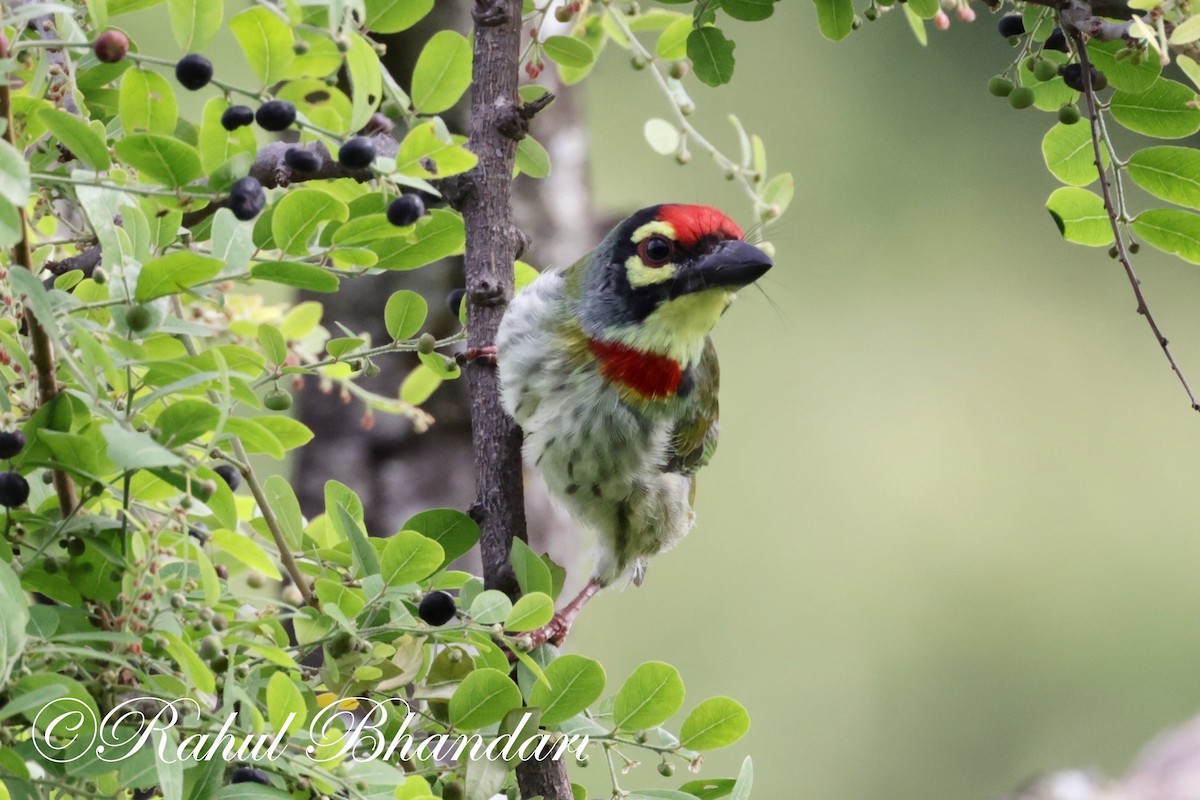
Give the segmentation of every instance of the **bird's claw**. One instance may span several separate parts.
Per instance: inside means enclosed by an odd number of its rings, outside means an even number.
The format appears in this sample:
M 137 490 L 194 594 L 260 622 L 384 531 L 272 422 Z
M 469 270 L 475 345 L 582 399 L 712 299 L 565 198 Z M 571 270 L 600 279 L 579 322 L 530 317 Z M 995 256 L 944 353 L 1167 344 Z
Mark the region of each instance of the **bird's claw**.
M 572 627 L 572 620 L 561 612 L 557 612 L 547 624 L 523 636 L 519 641 L 521 649 L 526 652 L 531 652 L 546 643 L 561 647 Z M 510 662 L 516 661 L 516 655 L 510 649 L 508 656 Z
M 497 350 L 495 346 L 485 346 L 467 348 L 464 354 L 465 360 L 469 362 L 474 361 L 479 361 L 486 364 L 495 365 L 497 361 Z

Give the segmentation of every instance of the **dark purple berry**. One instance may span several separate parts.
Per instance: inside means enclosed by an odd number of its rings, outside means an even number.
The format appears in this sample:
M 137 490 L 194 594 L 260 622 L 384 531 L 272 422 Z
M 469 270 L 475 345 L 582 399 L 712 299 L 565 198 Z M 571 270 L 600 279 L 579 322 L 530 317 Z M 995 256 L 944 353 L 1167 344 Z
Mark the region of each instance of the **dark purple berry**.
M 265 194 L 260 182 L 255 178 L 247 176 L 236 181 L 230 189 L 228 200 L 228 206 L 236 218 L 243 221 L 252 220 L 264 209 L 266 201 Z
M 184 88 L 194 91 L 202 88 L 208 84 L 213 76 L 213 65 L 208 59 L 197 54 L 189 54 L 180 59 L 175 68 L 175 74 L 178 81 Z
M 230 489 L 235 491 L 240 486 L 241 480 L 241 476 L 235 467 L 229 464 L 220 464 L 214 468 L 214 472 L 223 479 Z
M 311 173 L 319 170 L 321 166 L 321 159 L 314 153 L 301 147 L 289 147 L 285 153 L 284 158 L 285 163 L 294 170 Z
M 341 145 L 338 154 L 338 161 L 348 169 L 364 169 L 370 166 L 376 156 L 376 147 L 370 138 L 362 136 L 356 136 Z
M 465 295 L 465 289 L 461 288 L 456 288 L 450 292 L 447 298 L 447 304 L 449 309 L 456 319 L 460 316 L 463 299 Z
M 224 129 L 228 131 L 233 131 L 239 128 L 252 124 L 254 121 L 254 111 L 247 106 L 241 105 L 235 105 L 226 109 L 221 118 L 221 123 Z
M 404 194 L 390 203 L 387 210 L 387 218 L 391 224 L 402 227 L 414 224 L 426 213 L 424 203 L 418 194 Z
M 239 767 L 233 771 L 230 783 L 255 783 L 263 785 L 269 785 L 269 780 L 266 773 L 261 770 L 248 767 Z
M 1003 17 L 999 20 L 998 29 L 1001 35 L 1006 38 L 1023 35 L 1025 31 L 1022 15 L 1018 14 L 1011 14 Z
M 422 620 L 433 626 L 440 626 L 446 624 L 454 617 L 456 610 L 455 600 L 450 594 L 444 591 L 438 590 L 426 594 L 419 603 L 418 614 Z
M 1070 88 L 1080 92 L 1085 91 L 1082 66 L 1076 62 L 1063 67 L 1061 73 L 1065 84 Z M 1108 83 L 1106 77 L 1093 66 L 1091 70 L 1091 83 L 1093 91 L 1098 91 L 1107 87 Z
M 261 105 L 255 115 L 256 122 L 265 130 L 275 132 L 284 130 L 293 124 L 296 118 L 296 110 L 294 105 L 290 102 L 278 100 L 271 100 Z
M 1047 50 L 1053 50 L 1065 53 L 1069 51 L 1065 35 L 1060 28 L 1055 28 L 1054 30 L 1044 43 L 1043 48 Z
M 93 50 L 98 60 L 104 63 L 115 63 L 120 61 L 127 55 L 129 48 L 129 41 L 126 35 L 118 30 L 107 30 L 98 36 L 93 45 Z
M 8 459 L 16 456 L 22 451 L 26 443 L 26 439 L 23 433 L 19 430 L 0 432 L 0 459 Z
M 0 473 L 0 505 L 11 508 L 24 504 L 28 498 L 30 491 L 29 485 L 25 478 L 16 472 Z

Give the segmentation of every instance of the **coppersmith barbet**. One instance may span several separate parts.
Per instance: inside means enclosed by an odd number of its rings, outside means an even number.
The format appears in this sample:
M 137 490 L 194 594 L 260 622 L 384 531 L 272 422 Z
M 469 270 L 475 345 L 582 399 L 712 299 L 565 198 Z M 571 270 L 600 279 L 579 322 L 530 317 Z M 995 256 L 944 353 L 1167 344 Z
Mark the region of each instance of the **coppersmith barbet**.
M 641 584 L 649 557 L 673 547 L 693 527 L 696 474 L 712 457 L 718 438 L 718 359 L 709 334 L 738 291 L 766 273 L 773 263 L 765 253 L 744 241 L 741 229 L 718 209 L 694 205 L 660 205 L 641 210 L 614 228 L 594 251 L 570 267 L 546 271 L 514 298 L 502 321 L 495 344 L 504 407 L 524 430 L 524 458 L 577 520 L 596 532 L 598 551 L 596 568 L 584 591 L 533 636 L 534 642 L 561 641 L 583 604 L 601 588 L 628 580 Z

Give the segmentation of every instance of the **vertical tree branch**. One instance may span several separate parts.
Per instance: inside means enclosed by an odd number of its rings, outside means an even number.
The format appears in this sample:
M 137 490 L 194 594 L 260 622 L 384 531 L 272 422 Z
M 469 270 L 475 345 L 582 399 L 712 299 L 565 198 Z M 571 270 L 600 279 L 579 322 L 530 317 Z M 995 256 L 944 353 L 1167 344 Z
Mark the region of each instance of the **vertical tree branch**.
M 51 401 L 59 392 L 52 345 L 49 337 L 31 312 L 24 315 L 24 321 L 31 343 L 32 354 L 31 359 L 36 371 L 39 404 L 43 405 Z M 54 469 L 52 475 L 61 514 L 65 518 L 72 513 L 76 505 L 76 497 L 73 482 L 64 470 Z M 35 274 L 28 236 L 29 227 L 25 206 L 21 205 L 17 208 L 22 237 L 13 249 L 13 261 L 18 267 L 26 269 Z M 6 79 L 0 81 L 0 116 L 5 122 L 5 136 L 9 144 L 16 145 L 10 85 Z M 0 37 L 0 58 L 9 58 L 7 41 Z
M 475 35 L 469 147 L 480 159 L 458 201 L 466 226 L 465 268 L 468 309 L 468 347 L 470 352 L 493 346 L 500 321 L 513 291 L 513 264 L 519 247 L 512 217 L 511 181 L 517 142 L 521 132 L 517 90 L 521 25 L 521 0 L 474 0 Z M 481 527 L 481 547 L 485 585 L 516 595 L 518 589 L 508 561 L 513 537 L 526 538 L 519 428 L 505 413 L 500 403 L 498 376 L 494 366 L 479 358 L 466 366 L 470 398 L 477 497 L 474 510 Z M 534 760 L 518 764 L 517 776 L 523 798 L 540 796 L 548 800 L 571 800 L 572 794 L 564 763 Z

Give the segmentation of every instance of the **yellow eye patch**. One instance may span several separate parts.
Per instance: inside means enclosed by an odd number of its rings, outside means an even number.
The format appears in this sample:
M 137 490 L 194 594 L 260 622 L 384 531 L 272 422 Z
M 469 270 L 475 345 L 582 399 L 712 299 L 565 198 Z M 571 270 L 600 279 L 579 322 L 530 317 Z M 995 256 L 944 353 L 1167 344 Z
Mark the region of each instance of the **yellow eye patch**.
M 626 261 L 627 278 L 631 286 L 642 287 L 664 282 L 674 275 L 676 268 L 674 264 L 668 263 L 658 267 L 649 267 L 644 264 L 639 256 L 635 254 Z M 660 235 L 674 241 L 675 237 L 675 231 L 673 226 L 666 222 L 660 221 L 651 221 L 641 226 L 635 230 L 631 237 L 631 241 L 635 244 L 639 244 L 651 236 Z

